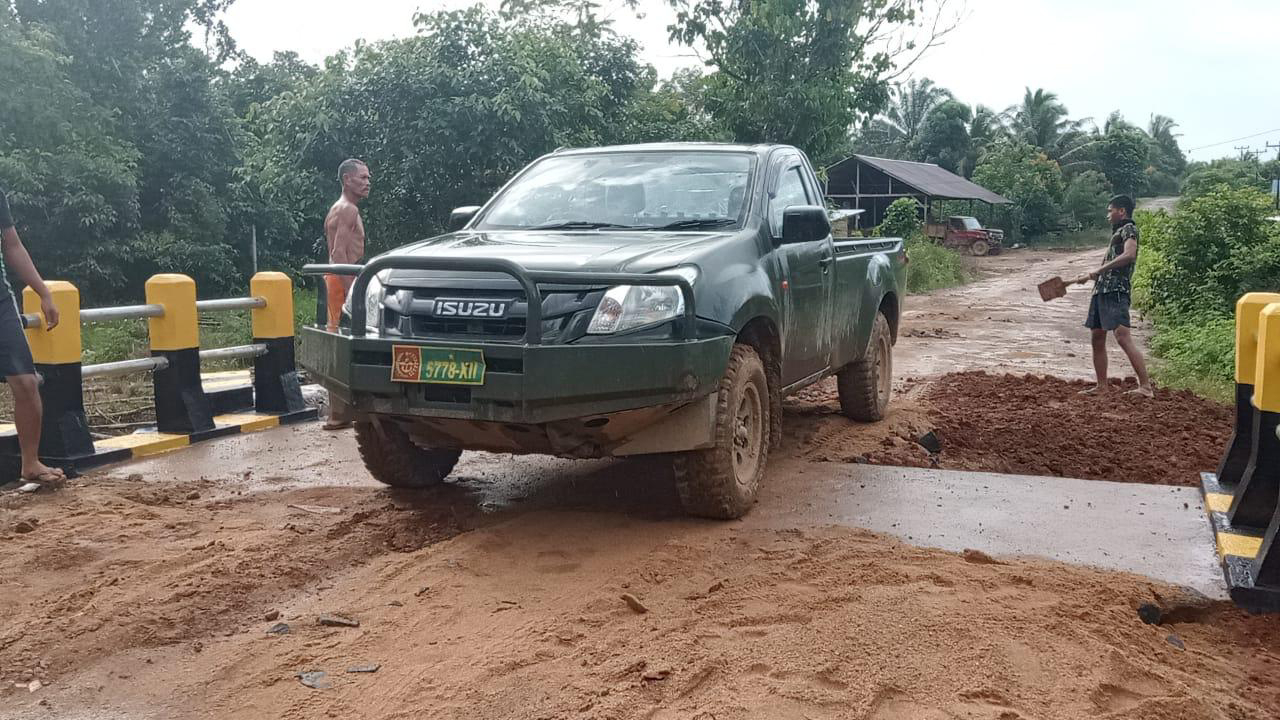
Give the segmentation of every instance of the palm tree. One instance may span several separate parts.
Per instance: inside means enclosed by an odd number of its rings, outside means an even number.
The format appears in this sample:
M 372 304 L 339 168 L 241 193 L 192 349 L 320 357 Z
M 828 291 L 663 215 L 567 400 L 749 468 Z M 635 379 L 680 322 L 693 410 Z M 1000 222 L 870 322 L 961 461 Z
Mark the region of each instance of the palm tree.
M 979 104 L 975 107 L 968 131 L 971 143 L 968 154 L 963 166 L 965 176 L 970 177 L 986 148 L 991 142 L 1007 133 L 999 113 L 987 106 Z
M 1005 117 L 1013 134 L 1026 142 L 1042 149 L 1055 160 L 1063 150 L 1062 141 L 1082 131 L 1087 119 L 1072 120 L 1067 117 L 1067 109 L 1059 100 L 1055 93 L 1041 89 L 1033 91 L 1027 87 L 1021 104 L 1012 106 L 1005 111 Z
M 901 157 L 908 154 L 919 136 L 920 131 L 929 113 L 944 102 L 953 99 L 951 92 L 936 85 L 927 78 L 912 79 L 892 90 L 889 106 L 885 113 L 868 124 L 861 136 L 872 153 Z
M 1156 114 L 1151 114 L 1147 132 L 1152 141 L 1154 153 L 1157 157 L 1157 165 L 1164 171 L 1174 176 L 1179 176 L 1186 170 L 1186 159 L 1176 139 L 1182 135 L 1173 131 L 1178 125 L 1173 119 L 1167 116 Z

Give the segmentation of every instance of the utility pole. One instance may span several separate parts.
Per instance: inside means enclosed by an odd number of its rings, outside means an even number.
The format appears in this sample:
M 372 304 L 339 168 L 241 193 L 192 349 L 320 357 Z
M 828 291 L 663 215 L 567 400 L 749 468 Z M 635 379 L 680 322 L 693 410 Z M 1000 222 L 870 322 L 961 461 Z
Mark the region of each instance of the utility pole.
M 1265 149 L 1273 149 L 1277 150 L 1276 172 L 1276 177 L 1272 178 L 1272 188 L 1275 199 L 1275 209 L 1280 211 L 1280 143 L 1274 144 L 1266 142 Z

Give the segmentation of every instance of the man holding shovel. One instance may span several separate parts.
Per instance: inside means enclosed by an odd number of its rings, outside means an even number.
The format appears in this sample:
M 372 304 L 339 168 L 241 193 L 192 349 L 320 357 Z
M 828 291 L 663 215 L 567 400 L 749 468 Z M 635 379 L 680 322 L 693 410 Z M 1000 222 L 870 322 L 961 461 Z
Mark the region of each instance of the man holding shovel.
M 1116 195 L 1108 203 L 1108 218 L 1113 230 L 1104 265 L 1075 281 L 1082 283 L 1092 279 L 1095 284 L 1085 325 L 1091 330 L 1092 357 L 1098 384 L 1081 392 L 1087 395 L 1099 395 L 1108 392 L 1108 359 L 1106 346 L 1107 332 L 1114 332 L 1116 340 L 1128 358 L 1138 378 L 1139 386 L 1128 393 L 1150 397 L 1154 395 L 1142 353 L 1130 333 L 1130 308 L 1131 280 L 1138 252 L 1138 230 L 1132 219 L 1134 200 L 1127 195 Z

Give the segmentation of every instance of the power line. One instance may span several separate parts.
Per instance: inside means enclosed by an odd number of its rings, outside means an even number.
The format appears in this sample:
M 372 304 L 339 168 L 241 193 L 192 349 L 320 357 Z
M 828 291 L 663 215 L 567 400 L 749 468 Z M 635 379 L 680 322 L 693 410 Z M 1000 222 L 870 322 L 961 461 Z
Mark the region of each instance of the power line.
M 1188 149 L 1186 152 L 1191 152 L 1249 139 L 1258 137 L 1272 133 L 1280 132 L 1280 128 L 1273 129 L 1242 137 L 1232 139 L 1210 144 Z

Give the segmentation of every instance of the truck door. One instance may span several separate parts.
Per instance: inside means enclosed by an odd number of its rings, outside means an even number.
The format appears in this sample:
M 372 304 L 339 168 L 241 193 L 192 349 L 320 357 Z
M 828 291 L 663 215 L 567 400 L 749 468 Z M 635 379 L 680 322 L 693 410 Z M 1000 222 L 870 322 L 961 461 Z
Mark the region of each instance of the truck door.
M 805 178 L 801 158 L 795 155 L 784 155 L 772 168 L 774 175 L 770 184 L 769 225 L 785 284 L 781 294 L 785 323 L 783 338 L 782 380 L 784 386 L 828 369 L 831 351 L 830 308 L 833 275 L 835 271 L 833 246 L 830 236 L 819 241 L 781 245 L 783 213 L 787 207 L 798 205 L 823 205 L 821 200 Z

